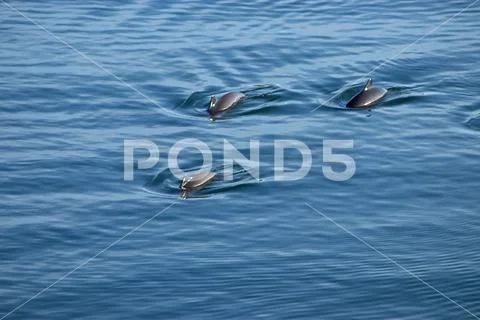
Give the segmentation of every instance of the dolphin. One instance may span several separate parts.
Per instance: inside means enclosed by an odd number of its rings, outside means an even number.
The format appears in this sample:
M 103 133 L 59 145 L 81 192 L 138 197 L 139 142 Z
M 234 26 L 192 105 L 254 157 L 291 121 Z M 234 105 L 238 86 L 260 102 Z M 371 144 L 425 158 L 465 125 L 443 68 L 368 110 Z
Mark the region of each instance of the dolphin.
M 368 107 L 373 105 L 380 101 L 387 93 L 387 89 L 377 87 L 373 87 L 373 83 L 372 79 L 369 79 L 363 89 L 348 102 L 346 106 L 349 108 L 355 108 Z
M 239 104 L 246 97 L 243 93 L 239 92 L 229 92 L 221 97 L 217 102 L 217 98 L 214 96 L 211 97 L 210 102 L 208 109 L 208 113 L 210 114 L 212 120 L 219 117 L 222 113 L 226 111 Z
M 213 181 L 217 174 L 214 172 L 203 172 L 193 176 L 188 176 L 183 178 L 180 187 L 182 191 L 181 198 L 187 198 L 190 193 L 204 188 L 208 184 Z

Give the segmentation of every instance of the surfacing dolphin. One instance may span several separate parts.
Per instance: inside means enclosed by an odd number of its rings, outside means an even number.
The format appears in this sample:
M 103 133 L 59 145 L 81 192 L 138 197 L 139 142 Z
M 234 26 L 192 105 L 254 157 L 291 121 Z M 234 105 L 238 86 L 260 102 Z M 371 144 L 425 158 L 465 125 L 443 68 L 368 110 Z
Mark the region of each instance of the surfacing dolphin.
M 373 105 L 380 101 L 387 93 L 387 89 L 377 87 L 373 87 L 373 83 L 372 79 L 369 79 L 363 89 L 348 102 L 346 106 L 349 108 L 355 108 L 368 107 Z
M 210 119 L 213 120 L 221 116 L 222 113 L 232 108 L 240 103 L 246 97 L 243 93 L 239 92 L 229 92 L 221 97 L 217 102 L 217 97 L 212 96 L 210 100 L 210 104 L 208 108 L 208 111 L 211 117 Z
M 204 188 L 208 184 L 213 181 L 217 174 L 214 172 L 203 172 L 193 176 L 188 176 L 183 178 L 180 187 L 182 191 L 181 196 L 183 199 L 187 198 L 190 193 L 194 191 L 197 191 Z

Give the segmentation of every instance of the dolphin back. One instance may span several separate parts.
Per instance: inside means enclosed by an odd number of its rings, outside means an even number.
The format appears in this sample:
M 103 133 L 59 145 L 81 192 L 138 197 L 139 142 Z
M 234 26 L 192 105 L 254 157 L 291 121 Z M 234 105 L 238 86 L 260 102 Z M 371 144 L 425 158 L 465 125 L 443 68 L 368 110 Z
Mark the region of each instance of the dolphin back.
M 245 94 L 238 92 L 230 92 L 221 97 L 221 99 L 215 104 L 216 105 L 208 110 L 211 112 L 216 113 L 225 111 L 231 108 L 237 104 L 243 99 L 245 98 Z
M 191 177 L 185 178 L 184 182 L 182 182 L 181 188 L 184 190 L 190 190 L 190 191 L 201 188 L 210 182 L 216 177 L 216 173 L 212 172 L 205 172 Z
M 373 83 L 371 79 L 369 79 L 361 92 L 360 92 L 349 101 L 346 106 L 350 108 L 366 107 L 370 106 L 374 104 L 380 100 L 386 95 L 387 91 L 386 89 L 377 87 L 373 87 Z

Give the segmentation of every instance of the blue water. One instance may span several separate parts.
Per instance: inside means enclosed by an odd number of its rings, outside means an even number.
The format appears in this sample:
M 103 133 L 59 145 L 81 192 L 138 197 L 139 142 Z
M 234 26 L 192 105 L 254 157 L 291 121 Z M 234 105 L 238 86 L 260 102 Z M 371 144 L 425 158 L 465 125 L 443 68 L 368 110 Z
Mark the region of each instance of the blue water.
M 268 1 L 7 1 L 0 1 L 0 319 L 459 319 L 480 318 L 480 172 L 479 168 L 480 114 L 480 4 L 469 1 Z M 250 138 L 260 140 L 261 162 L 260 182 L 238 169 L 232 182 L 218 181 L 191 199 L 179 200 L 178 183 L 167 168 L 168 148 L 182 138 L 200 138 L 212 150 L 215 168 L 223 166 L 223 138 L 247 155 Z M 297 181 L 276 181 L 273 177 L 274 139 L 297 139 L 312 149 L 313 167 L 306 177 Z M 323 139 L 354 139 L 354 149 L 339 150 L 355 159 L 356 174 L 346 182 L 329 181 L 322 172 Z M 123 144 L 125 139 L 150 139 L 160 147 L 160 162 L 153 169 L 135 171 L 135 181 L 124 181 Z M 388 88 L 390 95 L 375 108 L 350 111 L 343 106 L 365 81 L 368 74 L 378 86 Z M 210 96 L 232 90 L 246 91 L 250 99 L 220 120 L 211 123 L 205 111 Z M 198 168 L 203 159 L 195 149 L 187 149 L 179 157 L 182 168 Z M 300 166 L 301 157 L 294 152 L 287 152 L 286 164 L 292 170 Z

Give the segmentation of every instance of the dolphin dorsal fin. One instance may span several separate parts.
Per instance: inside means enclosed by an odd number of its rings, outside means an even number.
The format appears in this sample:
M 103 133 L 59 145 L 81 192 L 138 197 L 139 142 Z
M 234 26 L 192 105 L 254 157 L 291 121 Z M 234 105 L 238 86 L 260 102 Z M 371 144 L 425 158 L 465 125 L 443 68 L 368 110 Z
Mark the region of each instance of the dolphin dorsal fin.
M 363 91 L 367 91 L 368 90 L 373 86 L 373 82 L 372 79 L 368 79 L 368 80 L 363 90 Z
M 217 99 L 215 95 L 213 95 L 212 97 L 211 95 L 210 102 L 210 103 L 208 107 L 208 110 L 213 109 L 211 108 L 215 107 L 216 102 L 217 104 Z

